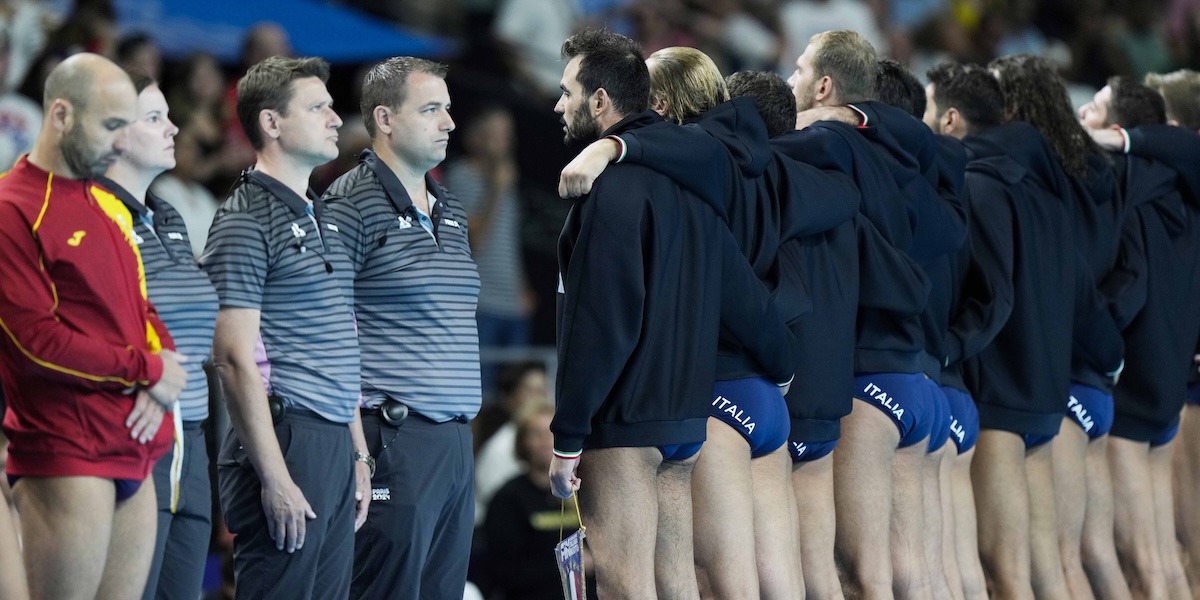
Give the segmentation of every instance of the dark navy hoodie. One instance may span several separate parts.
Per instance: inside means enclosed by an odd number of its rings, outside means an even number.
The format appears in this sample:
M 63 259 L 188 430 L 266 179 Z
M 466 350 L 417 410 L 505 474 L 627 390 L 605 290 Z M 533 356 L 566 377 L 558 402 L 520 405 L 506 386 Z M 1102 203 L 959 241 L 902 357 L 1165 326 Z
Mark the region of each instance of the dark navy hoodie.
M 858 210 L 860 196 L 852 181 L 842 173 L 824 171 L 792 161 L 776 153 L 769 145 L 765 126 L 751 97 L 739 97 L 710 109 L 692 125 L 643 128 L 620 135 L 627 148 L 623 162 L 642 164 L 666 175 L 710 204 L 722 207 L 732 235 L 757 276 L 773 291 L 776 305 L 785 316 L 798 316 L 803 313 L 792 305 L 801 300 L 806 308 L 812 306 L 811 292 L 801 276 L 787 276 L 796 270 L 777 261 L 781 245 L 797 238 L 822 233 L 849 220 Z M 727 380 L 763 375 L 732 331 L 723 330 L 717 362 L 717 380 Z
M 668 178 L 641 166 L 620 164 L 611 166 L 572 207 L 559 240 L 560 273 L 557 410 L 551 427 L 558 452 L 573 452 L 584 448 L 661 446 L 704 440 L 713 383 L 719 328 L 734 332 L 762 373 L 779 382 L 790 380 L 796 360 L 796 343 L 770 297 L 745 260 L 716 208 L 686 192 Z M 655 113 L 647 111 L 626 117 L 604 133 L 612 136 L 662 121 Z
M 908 240 L 908 214 L 903 205 L 895 201 L 899 193 L 885 167 L 855 130 L 841 123 L 819 122 L 801 131 L 789 132 L 773 139 L 771 145 L 790 158 L 822 169 L 838 170 L 852 177 L 863 194 L 862 210 L 870 210 L 891 236 L 883 234 L 862 211 L 850 222 L 823 234 L 804 238 L 795 246 L 782 247 L 780 263 L 798 265 L 814 296 L 814 311 L 791 326 L 800 344 L 801 365 L 787 398 L 792 419 L 791 439 L 810 443 L 838 439 L 841 419 L 852 409 L 853 377 L 856 372 L 916 372 L 919 368 L 921 336 L 919 319 L 929 295 L 929 283 L 919 265 L 892 244 L 892 239 Z M 900 338 L 889 337 L 888 331 L 903 332 Z
M 1130 294 L 1144 302 L 1123 333 L 1126 345 L 1126 368 L 1114 392 L 1115 414 L 1112 434 L 1137 441 L 1150 441 L 1163 432 L 1181 411 L 1187 384 L 1194 367 L 1192 358 L 1200 332 L 1200 311 L 1196 302 L 1200 295 L 1200 202 L 1187 179 L 1200 170 L 1200 136 L 1189 131 L 1163 125 L 1133 129 L 1139 133 L 1131 147 L 1131 156 L 1116 156 L 1114 169 L 1130 210 L 1122 227 L 1122 260 L 1139 263 L 1129 268 L 1137 274 L 1138 293 Z M 1166 158 L 1172 163 L 1146 157 L 1150 154 Z
M 1078 251 L 1072 224 L 1070 183 L 1040 133 L 1028 124 L 1016 122 L 992 128 L 964 139 L 970 158 L 967 173 L 974 236 L 995 247 L 976 257 L 983 269 L 995 274 L 988 278 L 999 283 L 1007 272 L 1012 288 L 1012 305 L 1008 316 L 990 344 L 964 365 L 964 377 L 978 404 L 983 428 L 1000 428 L 1020 434 L 1053 435 L 1058 431 L 1069 387 L 1073 347 L 1093 367 L 1103 372 L 1115 370 L 1122 359 L 1123 346 L 1116 328 L 1093 327 L 1085 344 L 1076 335 L 1076 322 L 1092 322 L 1097 312 L 1108 312 Z

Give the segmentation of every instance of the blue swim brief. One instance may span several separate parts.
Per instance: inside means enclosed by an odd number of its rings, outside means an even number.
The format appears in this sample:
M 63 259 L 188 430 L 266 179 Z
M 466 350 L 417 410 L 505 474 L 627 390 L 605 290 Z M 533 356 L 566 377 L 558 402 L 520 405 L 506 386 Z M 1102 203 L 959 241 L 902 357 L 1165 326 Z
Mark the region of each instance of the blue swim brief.
M 715 382 L 710 416 L 720 420 L 742 434 L 749 444 L 752 458 L 763 456 L 775 451 L 787 442 L 791 424 L 786 402 L 778 386 L 763 378 L 756 377 Z
M 921 373 L 877 373 L 856 376 L 854 380 L 855 389 L 854 398 L 878 409 L 890 417 L 899 430 L 900 436 L 899 447 L 903 448 L 919 443 L 928 437 L 933 427 L 934 411 L 931 407 L 932 400 L 926 376 Z
M 979 414 L 973 398 L 968 393 L 953 387 L 943 386 L 942 390 L 947 399 L 951 416 L 950 437 L 955 443 L 958 453 L 962 454 L 971 450 L 977 441 L 979 433 Z

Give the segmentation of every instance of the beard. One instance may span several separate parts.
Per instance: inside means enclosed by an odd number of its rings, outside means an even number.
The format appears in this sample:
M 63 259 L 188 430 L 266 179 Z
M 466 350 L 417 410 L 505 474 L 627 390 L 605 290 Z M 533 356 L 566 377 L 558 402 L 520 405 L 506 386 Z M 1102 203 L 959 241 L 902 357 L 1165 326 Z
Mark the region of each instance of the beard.
M 811 87 L 805 87 L 797 92 L 796 99 L 797 107 L 796 109 L 798 113 L 814 108 L 815 104 L 815 90 Z
M 566 123 L 566 129 L 563 142 L 569 146 L 578 145 L 583 145 L 594 141 L 599 138 L 600 132 L 594 118 L 585 110 L 581 107 L 574 115 L 570 121 Z
M 108 157 L 107 153 L 98 155 L 92 152 L 86 135 L 81 125 L 76 124 L 63 137 L 61 148 L 64 161 L 74 174 L 81 178 L 93 178 L 103 175 L 109 166 L 105 159 Z

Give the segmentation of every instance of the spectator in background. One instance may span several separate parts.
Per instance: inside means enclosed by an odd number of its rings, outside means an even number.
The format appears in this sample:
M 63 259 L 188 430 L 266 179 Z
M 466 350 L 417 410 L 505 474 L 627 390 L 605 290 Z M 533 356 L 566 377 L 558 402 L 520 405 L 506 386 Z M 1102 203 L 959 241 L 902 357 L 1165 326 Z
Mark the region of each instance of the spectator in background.
M 0 22 L 8 32 L 9 40 L 9 66 L 4 78 L 0 82 L 4 89 L 14 89 L 20 86 L 29 70 L 45 45 L 48 35 L 46 24 L 49 17 L 49 10 L 42 2 L 33 0 L 0 0 Z
M 787 50 L 781 55 L 781 62 L 777 70 L 782 73 L 790 73 L 795 69 L 794 59 L 803 53 L 812 36 L 825 31 L 838 30 L 850 30 L 859 32 L 874 48 L 886 48 L 886 40 L 883 33 L 878 27 L 869 4 L 863 0 L 785 0 L 780 9 L 780 19 Z
M 562 598 L 562 589 L 551 550 L 563 534 L 572 532 L 580 525 L 573 507 L 563 511 L 562 502 L 551 493 L 549 464 L 553 449 L 553 437 L 550 431 L 553 409 L 544 405 L 525 415 L 515 429 L 515 439 L 512 449 L 524 466 L 524 472 L 511 479 L 496 492 L 484 526 L 486 545 L 484 552 L 488 597 L 503 600 L 556 600 Z M 589 593 L 595 595 L 594 580 L 589 577 Z
M 528 345 L 530 336 L 530 319 L 535 301 L 524 276 L 521 244 L 522 204 L 518 191 L 519 175 L 515 154 L 516 137 L 513 117 L 506 108 L 492 107 L 482 111 L 465 127 L 464 142 L 466 156 L 447 166 L 447 184 L 461 198 L 470 226 L 470 243 L 481 281 L 477 317 L 480 348 L 496 348 Z M 490 390 L 496 367 L 493 363 L 484 365 L 482 376 L 483 389 Z
M 0 95 L 0 171 L 6 171 L 14 165 L 20 156 L 29 152 L 40 131 L 43 114 L 39 105 L 32 100 L 18 93 L 11 93 L 6 90 Z M 10 38 L 7 31 L 0 29 L 0 82 L 7 81 L 7 74 L 10 67 Z
M 542 98 L 557 97 L 560 93 L 559 86 L 563 63 L 560 58 L 561 42 L 572 34 L 579 19 L 579 12 L 575 0 L 501 0 L 498 5 L 492 31 L 498 42 L 509 52 L 507 58 L 510 69 L 518 79 L 528 86 Z
M 221 151 L 228 163 L 235 166 L 231 173 L 217 172 L 217 179 L 209 181 L 210 190 L 218 194 L 224 194 L 232 178 L 224 175 L 235 175 L 242 169 L 251 165 L 255 159 L 255 152 L 237 118 L 237 86 L 242 76 L 240 75 L 228 84 L 225 94 L 223 145 Z M 291 57 L 293 52 L 287 32 L 278 24 L 271 22 L 262 22 L 252 27 L 244 37 L 241 57 L 243 73 L 251 67 L 270 57 Z
M 538 407 L 550 405 L 545 367 L 542 363 L 530 361 L 511 365 L 500 372 L 498 384 L 499 401 L 484 408 L 472 423 L 477 458 L 475 478 L 476 498 L 476 523 L 482 523 L 490 499 L 503 484 L 521 471 L 518 457 L 513 451 L 517 430 L 517 423 L 524 414 Z
M 147 33 L 139 32 L 125 36 L 119 40 L 116 49 L 116 63 L 126 70 L 144 73 L 156 81 L 161 80 L 162 62 L 162 54 L 154 41 Z

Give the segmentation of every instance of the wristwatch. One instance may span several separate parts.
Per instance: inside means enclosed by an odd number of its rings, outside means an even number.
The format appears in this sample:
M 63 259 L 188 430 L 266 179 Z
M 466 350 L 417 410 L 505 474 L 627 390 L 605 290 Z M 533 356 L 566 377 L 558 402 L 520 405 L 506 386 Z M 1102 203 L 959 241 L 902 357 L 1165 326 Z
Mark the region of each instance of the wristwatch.
M 353 455 L 354 461 L 358 462 L 362 462 L 368 465 L 370 477 L 374 477 L 376 470 L 376 459 L 367 453 L 363 452 L 355 452 Z

